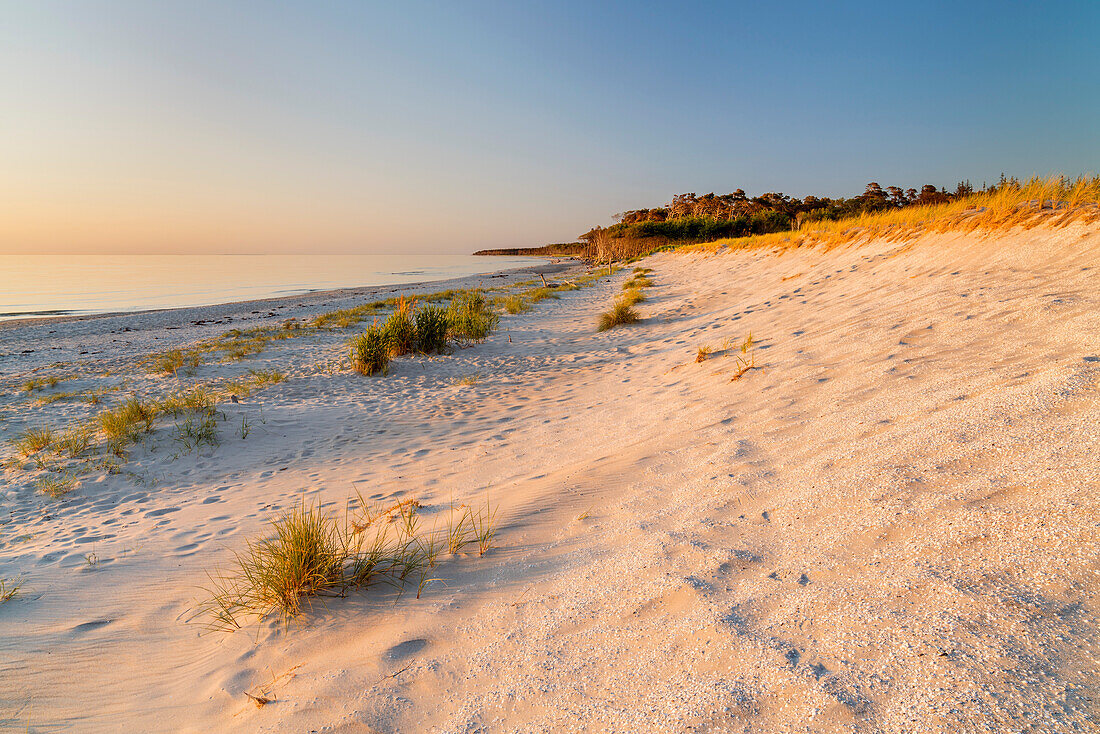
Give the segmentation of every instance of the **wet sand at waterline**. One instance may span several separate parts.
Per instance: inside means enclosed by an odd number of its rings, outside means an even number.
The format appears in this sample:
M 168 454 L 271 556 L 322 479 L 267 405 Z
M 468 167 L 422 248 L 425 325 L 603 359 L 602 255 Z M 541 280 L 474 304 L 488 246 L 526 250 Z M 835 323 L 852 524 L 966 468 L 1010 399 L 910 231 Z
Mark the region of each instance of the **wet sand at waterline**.
M 1100 228 L 1072 225 L 986 235 L 949 233 L 838 248 L 655 255 L 639 263 L 654 270 L 638 324 L 596 333 L 597 316 L 610 305 L 630 270 L 503 320 L 489 340 L 443 357 L 398 359 L 386 378 L 358 376 L 346 366 L 344 337 L 282 341 L 255 358 L 256 365 L 284 370 L 287 380 L 225 407 L 229 426 L 251 417 L 255 431 L 179 457 L 157 441 L 132 453 L 122 473 L 85 477 L 69 496 L 49 501 L 8 466 L 0 533 L 0 577 L 25 576 L 25 592 L 0 608 L 0 723 L 33 731 L 494 731 L 904 732 L 1095 731 L 1100 713 L 1098 429 L 1100 422 Z M 452 504 L 490 501 L 500 509 L 496 544 L 485 554 L 446 558 L 422 596 L 383 587 L 324 601 L 286 627 L 276 620 L 232 633 L 208 632 L 189 620 L 210 569 L 224 565 L 278 513 L 307 499 L 338 509 L 357 491 L 380 504 L 415 498 L 427 523 Z M 207 334 L 196 317 L 177 330 L 96 337 L 103 368 L 122 375 L 164 338 L 178 344 Z M 5 367 L 2 424 L 7 439 L 27 425 L 34 403 L 16 387 L 47 360 L 36 351 Z M 50 363 L 83 359 L 78 338 L 34 332 Z M 735 380 L 737 348 L 697 361 L 699 347 L 741 343 L 751 331 L 753 368 Z M 257 708 L 245 694 L 262 690 L 272 702 Z

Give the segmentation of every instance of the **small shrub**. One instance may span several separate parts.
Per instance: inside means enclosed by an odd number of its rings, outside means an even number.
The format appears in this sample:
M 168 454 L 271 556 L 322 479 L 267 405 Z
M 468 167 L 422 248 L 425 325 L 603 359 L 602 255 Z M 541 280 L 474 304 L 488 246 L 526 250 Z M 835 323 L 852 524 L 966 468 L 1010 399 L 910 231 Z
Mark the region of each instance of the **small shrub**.
M 416 325 L 413 318 L 414 306 L 412 301 L 406 299 L 402 296 L 389 317 L 384 323 L 382 330 L 390 351 L 390 356 L 399 356 L 412 352 L 416 346 L 417 340 L 417 334 Z
M 477 290 L 469 290 L 459 294 L 450 302 L 447 314 L 449 326 L 449 335 L 456 341 L 467 344 L 484 341 L 499 324 L 499 315 L 492 311 L 483 294 Z
M 620 300 L 609 310 L 601 315 L 598 327 L 598 331 L 603 332 L 611 329 L 617 326 L 637 323 L 641 319 L 636 311 L 628 304 Z
M 416 350 L 426 354 L 445 352 L 447 345 L 447 339 L 448 323 L 446 311 L 441 307 L 433 305 L 427 305 L 418 310 L 415 315 Z
M 390 359 L 389 344 L 382 330 L 376 324 L 355 337 L 350 341 L 352 365 L 356 372 L 369 376 L 379 373 L 383 375 L 387 374 Z

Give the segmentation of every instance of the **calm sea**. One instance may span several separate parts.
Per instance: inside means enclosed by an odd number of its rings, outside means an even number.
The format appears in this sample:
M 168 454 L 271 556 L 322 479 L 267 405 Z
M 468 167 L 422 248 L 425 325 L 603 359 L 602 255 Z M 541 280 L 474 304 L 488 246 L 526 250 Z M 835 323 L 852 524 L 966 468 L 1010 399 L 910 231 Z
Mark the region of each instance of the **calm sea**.
M 194 306 L 267 298 L 341 288 L 435 281 L 490 272 L 543 262 L 530 258 L 453 255 L 1 255 L 0 260 L 0 320 L 38 316 L 97 313 Z

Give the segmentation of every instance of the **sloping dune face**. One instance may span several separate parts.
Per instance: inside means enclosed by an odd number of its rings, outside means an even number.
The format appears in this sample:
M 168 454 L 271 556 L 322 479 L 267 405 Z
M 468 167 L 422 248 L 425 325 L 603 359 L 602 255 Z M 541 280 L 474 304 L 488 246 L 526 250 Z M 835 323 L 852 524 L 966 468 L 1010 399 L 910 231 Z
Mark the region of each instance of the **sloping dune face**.
M 265 435 L 240 450 L 223 447 L 196 466 L 165 460 L 163 490 L 142 493 L 141 517 L 169 509 L 100 546 L 102 558 L 140 540 L 140 551 L 92 573 L 56 568 L 55 592 L 11 602 L 0 613 L 9 636 L 1 674 L 9 720 L 34 726 L 55 722 L 77 730 L 312 731 L 632 731 L 827 732 L 1095 731 L 1100 715 L 1100 461 L 1100 227 L 1075 225 L 996 234 L 935 234 L 905 243 L 875 241 L 838 249 L 652 256 L 640 264 L 654 269 L 638 323 L 597 334 L 594 325 L 630 273 L 510 318 L 490 341 L 443 359 L 406 362 L 385 379 L 308 373 L 272 389 Z M 308 495 L 338 504 L 357 487 L 380 502 L 417 498 L 428 526 L 452 503 L 490 501 L 500 508 L 496 545 L 483 557 L 446 558 L 422 595 L 377 588 L 318 605 L 290 625 L 202 635 L 184 622 L 206 568 L 225 561 L 274 512 Z M 88 509 L 74 522 L 89 530 L 131 509 L 122 496 L 114 505 Z M 244 692 L 268 691 L 273 702 L 257 708 Z

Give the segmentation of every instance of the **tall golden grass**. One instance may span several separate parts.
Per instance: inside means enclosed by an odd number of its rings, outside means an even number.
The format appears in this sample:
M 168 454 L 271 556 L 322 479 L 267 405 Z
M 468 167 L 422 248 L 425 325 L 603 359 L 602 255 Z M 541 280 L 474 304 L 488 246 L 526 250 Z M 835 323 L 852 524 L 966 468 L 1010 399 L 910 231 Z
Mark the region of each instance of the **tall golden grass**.
M 991 192 L 979 192 L 968 197 L 944 203 L 909 207 L 865 214 L 843 220 L 806 223 L 800 231 L 725 239 L 677 248 L 681 250 L 716 250 L 723 246 L 733 249 L 788 249 L 808 245 L 836 246 L 869 239 L 906 240 L 925 233 L 955 231 L 1002 231 L 1016 227 L 1030 228 L 1043 224 L 1062 226 L 1075 221 L 1090 222 L 1100 220 L 1100 176 L 1071 179 L 1062 176 L 1034 177 L 1020 185 L 1007 184 Z

